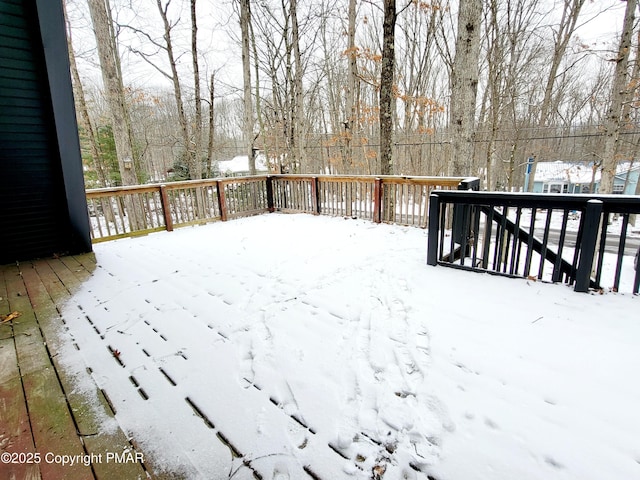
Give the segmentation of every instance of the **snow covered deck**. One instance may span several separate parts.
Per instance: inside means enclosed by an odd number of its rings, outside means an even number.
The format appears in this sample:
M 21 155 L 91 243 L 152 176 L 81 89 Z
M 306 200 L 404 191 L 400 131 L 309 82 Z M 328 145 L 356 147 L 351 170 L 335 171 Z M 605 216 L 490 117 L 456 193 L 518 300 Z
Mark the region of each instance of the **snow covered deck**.
M 337 218 L 272 214 L 95 245 L 96 267 L 60 310 L 66 325 L 59 325 L 59 363 L 68 376 L 78 375 L 73 392 L 91 397 L 97 388 L 107 396 L 118 424 L 144 453 L 151 473 L 169 478 L 236 479 L 494 479 L 498 480 L 640 478 L 639 401 L 640 330 L 638 297 L 620 294 L 591 295 L 575 293 L 568 287 L 426 266 L 426 231 Z M 114 425 L 98 401 L 89 406 L 108 431 Z

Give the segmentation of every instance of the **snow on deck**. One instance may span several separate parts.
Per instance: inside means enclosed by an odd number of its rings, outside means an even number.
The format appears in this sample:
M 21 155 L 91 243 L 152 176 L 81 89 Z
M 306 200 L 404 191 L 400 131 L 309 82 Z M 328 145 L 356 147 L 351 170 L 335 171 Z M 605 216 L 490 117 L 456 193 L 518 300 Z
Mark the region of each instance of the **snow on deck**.
M 576 293 L 569 287 L 426 266 L 426 231 L 337 218 L 272 214 L 95 245 L 98 268 L 63 311 L 72 337 L 99 387 L 106 391 L 121 426 L 157 464 L 188 479 L 405 479 L 567 479 L 640 478 L 640 382 L 640 345 L 639 297 L 619 294 L 593 295 Z

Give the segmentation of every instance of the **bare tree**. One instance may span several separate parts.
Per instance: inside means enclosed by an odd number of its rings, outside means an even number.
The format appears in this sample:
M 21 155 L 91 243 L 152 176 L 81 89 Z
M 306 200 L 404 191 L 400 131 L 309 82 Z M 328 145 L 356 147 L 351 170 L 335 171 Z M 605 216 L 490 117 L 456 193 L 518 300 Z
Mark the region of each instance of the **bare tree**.
M 105 91 L 105 97 L 108 105 L 111 118 L 119 167 L 123 185 L 133 185 L 138 183 L 136 174 L 129 116 L 127 109 L 123 82 L 118 66 L 119 58 L 111 23 L 109 19 L 109 0 L 88 0 L 88 3 L 98 49 L 98 53 Z
M 215 94 L 214 96 L 215 88 L 215 74 L 212 74 L 210 78 L 210 87 L 209 110 L 209 117 L 208 121 L 209 127 L 209 133 L 207 149 L 207 162 L 206 177 L 209 178 L 212 176 L 212 168 L 215 132 L 215 115 L 214 104 Z
M 540 115 L 538 123 L 539 127 L 546 127 L 548 122 L 553 103 L 552 103 L 554 88 L 557 82 L 559 70 L 567 49 L 569 42 L 575 31 L 581 10 L 586 0 L 563 0 L 563 8 L 560 22 L 556 30 L 553 31 L 554 41 L 554 47 L 549 70 L 546 81 L 543 99 L 540 109 Z M 525 191 L 532 191 L 535 174 L 537 166 L 537 158 L 535 155 L 528 179 L 528 185 L 525 185 Z M 560 96 L 556 99 L 560 101 Z
M 482 10 L 482 0 L 461 0 L 459 6 L 457 29 L 456 48 L 451 81 L 451 92 L 450 121 L 452 129 L 452 175 L 459 176 L 467 176 L 472 174 L 474 147 L 474 126 L 477 90 L 478 84 L 478 63 L 480 40 L 480 22 Z
M 345 104 L 345 113 L 346 117 L 344 121 L 346 147 L 343 162 L 343 169 L 349 170 L 349 165 L 353 163 L 353 141 L 358 131 L 358 102 L 359 98 L 358 90 L 359 82 L 358 78 L 357 55 L 357 51 L 355 42 L 356 28 L 356 0 L 349 0 L 348 11 L 347 46 L 346 55 L 348 59 L 348 78 L 346 87 Z
M 156 67 L 160 71 L 172 82 L 180 129 L 182 136 L 182 140 L 189 172 L 191 178 L 195 178 L 196 169 L 195 165 L 194 154 L 191 144 L 188 124 L 184 105 L 181 85 L 177 69 L 177 62 L 172 39 L 172 30 L 175 25 L 169 21 L 168 12 L 172 0 L 167 0 L 164 5 L 161 0 L 156 0 L 156 6 L 161 17 L 164 31 L 164 45 L 158 44 L 166 53 L 168 58 L 171 73 L 169 74 Z
M 251 94 L 252 85 L 251 80 L 250 38 L 250 25 L 251 19 L 250 0 L 239 0 L 240 6 L 240 22 L 243 72 L 243 91 L 244 113 L 244 137 L 246 152 L 249 163 L 249 171 L 251 175 L 255 175 L 256 171 L 254 151 L 254 136 L 253 129 L 254 123 L 253 108 Z
M 155 0 L 163 22 L 141 24 L 147 19 L 135 2 L 119 2 L 117 31 L 120 45 L 127 45 L 130 32 L 136 32 L 128 47 L 164 75 L 172 92 L 157 91 L 150 95 L 147 87 L 128 87 L 124 100 L 136 123 L 129 126 L 129 140 L 134 132 L 138 147 L 145 147 L 145 162 L 155 178 L 162 178 L 177 156 L 189 162 L 190 178 L 199 178 L 202 158 L 215 134 L 215 153 L 231 156 L 244 151 L 252 162 L 257 139 L 271 161 L 279 162 L 288 171 L 380 174 L 380 172 L 474 175 L 486 170 L 488 188 L 522 185 L 524 159 L 532 153 L 542 160 L 557 157 L 582 159 L 586 152 L 602 152 L 605 136 L 580 139 L 544 139 L 574 132 L 596 134 L 594 125 L 602 122 L 610 105 L 604 55 L 576 41 L 575 29 L 585 24 L 587 0 L 554 0 L 552 7 L 544 0 L 462 0 L 406 1 L 407 15 L 401 13 L 405 3 L 325 0 L 311 4 L 297 0 L 234 1 L 220 4 L 220 29 L 226 24 L 238 38 L 238 64 L 242 53 L 245 88 L 225 83 L 225 69 L 233 63 L 217 65 L 215 89 L 219 92 L 214 111 L 215 132 L 207 137 L 200 89 L 204 58 L 197 45 L 211 41 L 196 19 L 196 1 Z M 179 19 L 176 12 L 190 8 L 191 22 Z M 95 125 L 99 108 L 90 103 L 87 107 Z M 579 74 L 588 61 L 597 75 Z M 235 8 L 240 20 L 228 23 Z M 629 130 L 625 130 L 630 145 L 636 143 Z M 479 155 L 486 157 L 482 165 L 473 163 Z M 121 77 L 116 54 L 115 75 Z M 635 121 L 634 112 L 621 114 Z M 79 69 L 90 63 L 79 59 Z M 618 156 L 629 153 L 619 146 Z
M 397 171 L 413 174 L 437 174 L 442 171 L 442 156 L 435 158 L 428 154 L 429 146 L 424 144 L 433 137 L 437 120 L 444 108 L 441 99 L 437 99 L 438 86 L 446 76 L 446 69 L 435 43 L 438 27 L 443 18 L 441 9 L 437 3 L 411 2 L 406 14 L 398 24 L 403 34 L 397 47 L 397 58 L 404 59 L 396 65 L 398 88 L 398 98 L 403 115 L 394 129 L 403 133 L 401 142 L 405 144 L 402 149 L 397 149 L 394 164 Z
M 191 178 L 202 179 L 201 145 L 202 141 L 202 102 L 200 84 L 200 74 L 198 57 L 197 32 L 196 0 L 190 0 L 191 32 L 191 48 L 194 84 L 195 118 L 193 124 L 193 156 L 190 168 Z M 213 101 L 210 108 L 213 109 Z
M 617 164 L 616 150 L 618 146 L 622 114 L 625 102 L 629 98 L 628 87 L 628 68 L 637 4 L 637 0 L 627 0 L 624 22 L 617 55 L 614 60 L 615 66 L 609 106 L 605 121 L 605 145 L 602 157 L 602 173 L 599 193 L 612 193 Z
M 73 47 L 72 34 L 66 13 L 66 1 L 62 3 L 65 10 L 65 17 L 67 32 L 67 40 L 74 97 L 80 125 L 85 131 L 88 139 L 93 165 L 98 177 L 101 187 L 110 187 L 103 163 L 102 154 L 100 150 L 99 143 L 88 111 L 84 90 L 77 66 L 75 53 Z
M 291 18 L 291 40 L 294 60 L 293 87 L 292 117 L 292 141 L 296 143 L 292 145 L 292 152 L 294 155 L 294 171 L 298 172 L 304 159 L 304 116 L 303 89 L 303 69 L 300 42 L 299 26 L 297 8 L 297 0 L 290 0 L 289 14 Z
M 392 144 L 393 138 L 393 123 L 395 102 L 394 91 L 395 49 L 395 28 L 397 16 L 396 5 L 396 0 L 384 0 L 383 4 L 384 14 L 383 26 L 382 55 L 379 101 L 380 109 L 379 119 L 380 137 L 380 174 L 385 175 L 391 175 L 393 171 Z

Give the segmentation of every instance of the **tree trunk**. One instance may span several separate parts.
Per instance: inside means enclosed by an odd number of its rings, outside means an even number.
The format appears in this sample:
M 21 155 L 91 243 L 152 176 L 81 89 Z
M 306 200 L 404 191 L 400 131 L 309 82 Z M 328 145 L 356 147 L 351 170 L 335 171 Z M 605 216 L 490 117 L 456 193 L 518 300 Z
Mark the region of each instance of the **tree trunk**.
M 186 161 L 190 178 L 195 170 L 193 155 L 194 154 L 190 139 L 188 126 L 182 96 L 182 92 L 179 80 L 171 35 L 171 31 L 172 27 L 169 22 L 167 12 L 171 1 L 169 0 L 163 7 L 161 0 L 156 0 L 157 7 L 163 22 L 164 32 L 164 39 L 166 43 L 166 50 L 171 70 L 171 77 L 178 114 L 178 119 L 182 136 L 182 140 L 185 151 Z
M 111 119 L 117 158 L 123 185 L 134 185 L 138 183 L 136 172 L 133 149 L 129 115 L 126 105 L 124 89 L 119 67 L 119 62 L 115 39 L 112 34 L 112 30 L 109 18 L 110 7 L 108 0 L 88 0 L 88 4 L 96 38 L 98 53 L 103 81 L 105 98 Z M 143 224 L 143 209 L 137 200 L 125 196 L 125 205 L 130 229 L 133 231 Z
M 212 74 L 210 79 L 209 120 L 209 135 L 207 151 L 207 170 L 206 174 L 207 178 L 212 178 L 212 164 L 213 160 L 214 140 L 215 127 L 214 116 L 214 102 L 215 74 Z
M 478 78 L 478 65 L 480 41 L 480 26 L 482 10 L 482 0 L 461 0 L 459 7 L 455 56 L 453 64 L 450 115 L 450 122 L 453 130 L 452 141 L 452 176 L 468 176 L 472 174 L 475 135 L 474 130 L 474 124 Z
M 193 131 L 193 170 L 189 173 L 192 179 L 202 179 L 201 143 L 202 145 L 202 102 L 200 86 L 200 78 L 198 57 L 197 38 L 196 0 L 190 0 L 191 12 L 191 49 L 194 80 L 195 108 L 195 115 Z
M 256 113 L 256 118 L 258 125 L 258 130 L 262 144 L 261 143 L 262 152 L 269 165 L 269 150 L 265 134 L 264 118 L 262 112 L 262 106 L 260 90 L 260 70 L 258 56 L 257 45 L 253 25 L 249 22 L 249 28 L 251 43 L 251 47 L 254 58 L 254 62 L 253 66 L 254 70 L 254 89 Z
M 624 23 L 617 57 L 615 61 L 615 69 L 609 107 L 605 122 L 605 145 L 602 157 L 602 172 L 599 193 L 612 193 L 617 163 L 616 151 L 618 146 L 621 120 L 624 104 L 628 97 L 628 67 L 633 29 L 637 4 L 637 0 L 627 0 Z
M 351 165 L 353 165 L 353 142 L 357 127 L 358 121 L 356 107 L 358 100 L 356 95 L 358 82 L 357 55 L 357 50 L 355 45 L 356 23 L 356 0 L 349 0 L 348 11 L 348 29 L 347 34 L 348 38 L 347 51 L 348 64 L 349 66 L 345 102 L 345 114 L 346 118 L 344 122 L 345 134 L 345 149 L 343 161 L 343 168 L 346 173 L 351 173 Z
M 538 125 L 542 128 L 547 127 L 552 105 L 552 97 L 554 92 L 554 88 L 558 75 L 558 71 L 570 40 L 574 33 L 581 10 L 586 0 L 564 0 L 564 6 L 561 19 L 556 36 L 553 55 L 550 68 L 545 87 L 544 95 L 540 110 L 540 114 Z M 534 155 L 528 180 L 525 190 L 529 192 L 533 191 L 534 179 L 537 166 L 537 155 Z
M 290 0 L 290 10 L 292 34 L 292 38 L 295 72 L 293 78 L 293 88 L 294 92 L 293 107 L 293 114 L 292 122 L 295 133 L 296 145 L 295 145 L 298 162 L 295 168 L 295 173 L 300 173 L 302 169 L 304 150 L 304 115 L 303 92 L 303 84 L 302 80 L 303 72 L 299 38 L 299 30 L 297 8 L 297 0 Z
M 83 87 L 77 67 L 75 55 L 72 42 L 71 30 L 67 20 L 67 41 L 70 64 L 70 70 L 73 82 L 73 89 L 76 107 L 79 117 L 79 122 L 86 132 L 95 169 L 101 186 L 106 187 L 110 186 L 108 182 L 103 163 L 102 155 L 100 151 L 99 145 L 89 114 Z M 63 6 L 66 10 L 66 2 L 63 2 Z
M 243 89 L 244 111 L 244 133 L 246 153 L 248 157 L 249 171 L 252 176 L 256 174 L 255 158 L 253 152 L 253 144 L 254 140 L 253 133 L 253 126 L 254 120 L 251 93 L 251 73 L 250 50 L 250 30 L 249 26 L 251 21 L 250 0 L 239 0 L 240 4 L 240 24 L 242 37 L 241 42 L 243 73 Z
M 395 45 L 395 27 L 397 15 L 395 0 L 384 0 L 383 40 L 382 51 L 382 59 L 379 100 L 380 104 L 380 114 L 379 118 L 380 130 L 380 173 L 383 175 L 391 175 L 393 171 L 392 144 L 393 132 L 393 124 L 395 100 L 394 93 Z
M 111 36 L 107 10 L 108 6 L 108 0 L 88 0 L 89 8 L 97 44 L 106 100 L 111 118 L 118 162 L 123 185 L 134 185 L 138 183 L 135 168 L 133 151 L 128 126 L 129 122 L 122 79 L 118 72 L 116 60 L 117 53 L 114 47 L 115 41 Z

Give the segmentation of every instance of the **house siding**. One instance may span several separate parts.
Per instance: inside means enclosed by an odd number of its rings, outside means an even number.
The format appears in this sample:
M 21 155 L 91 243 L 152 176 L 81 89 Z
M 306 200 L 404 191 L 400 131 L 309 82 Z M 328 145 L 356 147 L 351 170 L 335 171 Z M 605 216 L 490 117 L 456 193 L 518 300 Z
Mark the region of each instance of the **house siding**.
M 38 17 L 38 2 L 34 0 L 0 0 L 0 227 L 2 231 L 0 264 L 22 259 L 49 256 L 56 253 L 74 253 L 91 250 L 85 220 L 72 218 L 69 200 L 84 202 L 84 188 L 81 175 L 81 163 L 70 170 L 80 168 L 80 175 L 71 173 L 71 182 L 65 176 L 65 162 L 71 160 L 62 157 L 59 143 L 60 133 L 57 129 L 50 80 Z M 56 1 L 49 1 L 49 8 L 60 8 Z M 69 187 L 76 192 L 74 198 L 68 198 Z M 70 125 L 64 128 L 75 128 L 76 124 L 74 117 Z M 78 197 L 78 180 L 83 198 Z M 56 17 L 46 19 L 56 24 Z M 74 148 L 72 136 L 68 143 Z M 65 64 L 66 56 L 58 62 Z M 77 143 L 77 127 L 74 134 Z

